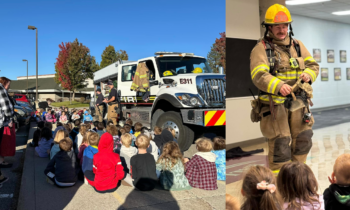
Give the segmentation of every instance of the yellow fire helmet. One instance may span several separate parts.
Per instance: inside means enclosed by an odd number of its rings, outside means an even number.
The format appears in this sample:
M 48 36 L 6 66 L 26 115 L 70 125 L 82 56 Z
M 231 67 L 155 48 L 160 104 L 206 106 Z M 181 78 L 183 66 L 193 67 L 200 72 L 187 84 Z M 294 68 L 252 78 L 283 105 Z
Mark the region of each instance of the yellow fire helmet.
M 265 17 L 265 24 L 271 24 L 271 25 L 275 24 L 279 24 L 290 23 L 293 21 L 290 14 L 289 10 L 284 6 L 279 4 L 274 4 L 267 9 Z
M 203 72 L 202 68 L 198 67 L 196 68 L 191 72 L 194 73 L 203 73 Z
M 163 75 L 164 76 L 173 76 L 173 73 L 169 70 L 168 70 L 164 72 Z

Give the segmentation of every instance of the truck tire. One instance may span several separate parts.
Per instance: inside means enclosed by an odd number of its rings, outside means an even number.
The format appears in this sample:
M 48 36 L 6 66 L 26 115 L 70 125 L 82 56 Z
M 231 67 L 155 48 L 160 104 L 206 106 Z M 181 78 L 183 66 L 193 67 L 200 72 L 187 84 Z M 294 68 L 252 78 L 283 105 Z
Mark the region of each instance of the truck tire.
M 182 119 L 180 113 L 172 111 L 169 111 L 164 113 L 157 119 L 156 125 L 162 128 L 163 129 L 169 127 L 173 128 L 176 132 L 176 135 L 179 146 L 181 150 L 182 151 L 186 151 L 192 145 L 194 138 L 194 132 L 187 126 L 182 123 Z

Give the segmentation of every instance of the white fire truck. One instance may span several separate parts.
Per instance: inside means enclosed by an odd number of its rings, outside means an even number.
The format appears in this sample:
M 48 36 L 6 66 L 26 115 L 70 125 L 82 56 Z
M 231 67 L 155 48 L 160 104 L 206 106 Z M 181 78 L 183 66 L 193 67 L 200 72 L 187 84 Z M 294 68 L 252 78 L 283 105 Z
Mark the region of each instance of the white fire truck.
M 213 73 L 205 58 L 190 53 L 156 52 L 155 56 L 141 59 L 137 61 L 119 61 L 104 68 L 94 73 L 94 84 L 103 88 L 103 83 L 110 79 L 116 82 L 119 96 L 121 117 L 122 115 L 124 120 L 129 118 L 136 122 L 140 122 L 145 126 L 152 128 L 158 126 L 164 128 L 170 127 L 176 131 L 176 137 L 182 150 L 187 150 L 192 144 L 194 139 L 206 133 L 213 133 L 217 135 L 225 136 L 226 115 L 225 108 L 226 84 L 226 76 L 221 73 Z M 143 100 L 142 92 L 137 92 L 130 90 L 137 67 L 140 62 L 145 63 L 150 72 L 149 80 L 150 84 L 150 94 L 148 100 Z

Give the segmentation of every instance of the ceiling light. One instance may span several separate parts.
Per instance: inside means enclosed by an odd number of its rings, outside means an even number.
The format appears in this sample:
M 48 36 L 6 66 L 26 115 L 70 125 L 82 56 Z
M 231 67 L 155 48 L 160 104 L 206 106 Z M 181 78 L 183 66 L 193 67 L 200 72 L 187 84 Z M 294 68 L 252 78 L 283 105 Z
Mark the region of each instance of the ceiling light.
M 334 12 L 331 14 L 336 15 L 350 15 L 350 10 L 346 10 L 348 11 L 342 11 Z
M 307 4 L 318 3 L 330 1 L 332 0 L 287 0 L 286 3 L 286 5 L 298 5 Z

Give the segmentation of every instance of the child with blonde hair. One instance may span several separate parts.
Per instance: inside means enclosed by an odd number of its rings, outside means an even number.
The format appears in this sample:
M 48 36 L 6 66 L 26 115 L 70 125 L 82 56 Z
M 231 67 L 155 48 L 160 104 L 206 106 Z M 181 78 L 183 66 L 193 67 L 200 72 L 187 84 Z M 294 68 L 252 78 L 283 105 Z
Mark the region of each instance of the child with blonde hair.
M 163 150 L 162 154 L 159 158 L 156 165 L 156 169 L 161 172 L 159 179 L 162 187 L 166 190 L 176 191 L 183 190 L 188 190 L 192 188 L 189 183 L 185 175 L 184 160 L 180 149 L 177 143 L 173 141 L 167 143 L 163 146 Z
M 138 189 L 142 191 L 149 191 L 154 189 L 157 183 L 156 166 L 154 159 L 154 158 L 151 154 L 147 153 L 147 148 L 149 147 L 150 143 L 150 139 L 146 136 L 142 134 L 140 134 L 136 139 L 135 143 L 138 148 L 138 154 L 135 155 L 131 157 L 130 164 L 130 170 L 131 176 L 133 180 L 133 185 Z
M 256 166 L 251 166 L 244 176 L 242 185 L 241 194 L 245 197 L 245 201 L 241 207 L 241 210 L 282 210 L 282 203 L 281 198 L 276 188 L 276 179 L 274 175 L 271 170 L 263 166 L 258 165 Z
M 324 205 L 323 196 L 317 194 L 318 188 L 318 184 L 316 179 L 311 169 L 305 164 L 297 161 L 294 161 L 283 165 L 279 173 L 277 180 L 277 184 L 278 190 L 284 202 L 283 209 L 289 210 L 300 209 L 311 209 L 324 210 Z
M 331 177 L 328 178 L 331 184 L 323 193 L 325 206 L 325 210 L 341 210 L 350 209 L 350 154 L 342 154 L 336 159 Z
M 68 133 L 64 130 L 58 130 L 55 137 L 53 142 L 53 146 L 51 147 L 50 154 L 50 160 L 53 159 L 54 156 L 60 151 L 59 142 L 63 139 L 67 137 L 68 137 Z
M 124 168 L 124 172 L 126 173 L 126 177 L 124 179 L 129 185 L 133 186 L 132 177 L 131 179 L 130 170 L 130 161 L 133 156 L 137 154 L 138 151 L 136 147 L 131 146 L 132 141 L 132 137 L 131 134 L 127 133 L 125 133 L 125 134 L 121 136 L 121 147 L 119 152 L 121 161 Z
M 80 166 L 82 166 L 83 158 L 84 151 L 89 145 L 89 136 L 93 133 L 95 133 L 91 131 L 87 131 L 85 135 L 84 134 L 82 142 L 78 149 L 79 151 L 78 156 L 77 156 L 78 158 L 79 163 L 80 161 Z
M 192 159 L 190 160 L 186 158 L 185 160 L 186 164 L 185 166 L 186 170 L 186 176 L 189 182 L 192 187 L 207 190 L 214 190 L 218 189 L 217 184 L 217 173 L 216 166 L 215 162 L 216 158 L 215 154 L 211 152 L 213 147 L 211 140 L 203 137 L 195 141 L 198 152 L 194 154 Z

